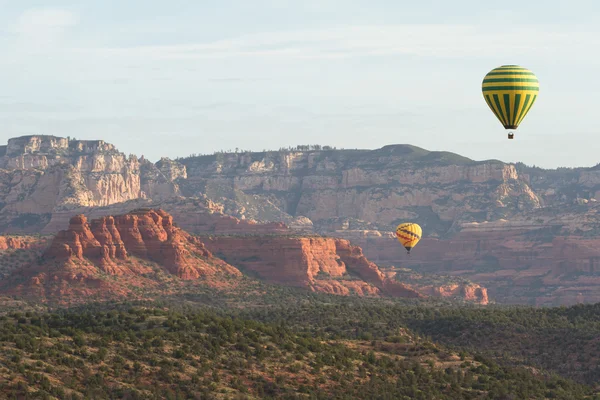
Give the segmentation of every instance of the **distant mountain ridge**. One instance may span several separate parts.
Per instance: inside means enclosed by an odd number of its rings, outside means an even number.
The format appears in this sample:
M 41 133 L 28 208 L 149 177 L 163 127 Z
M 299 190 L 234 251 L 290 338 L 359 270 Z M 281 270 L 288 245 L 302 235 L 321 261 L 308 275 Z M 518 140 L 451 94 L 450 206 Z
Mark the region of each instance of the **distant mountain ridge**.
M 522 197 L 521 209 L 539 207 L 539 200 L 517 173 L 514 166 L 496 161 L 475 162 L 467 158 L 448 152 L 432 152 L 409 145 L 394 145 L 375 150 L 321 150 L 218 154 L 171 160 L 164 158 L 155 163 L 119 152 L 116 147 L 101 140 L 93 141 L 72 140 L 51 136 L 25 136 L 11 139 L 0 151 L 0 166 L 4 172 L 0 182 L 4 194 L 0 216 L 4 231 L 40 231 L 56 213 L 84 207 L 104 207 L 128 201 L 147 199 L 158 202 L 178 196 L 189 198 L 205 195 L 212 200 L 223 204 L 226 212 L 239 218 L 294 223 L 297 218 L 307 217 L 317 226 L 333 218 L 354 218 L 387 230 L 397 221 L 417 215 L 416 207 L 428 207 L 439 221 L 428 229 L 442 235 L 456 219 L 476 220 L 478 215 L 467 207 L 462 207 L 460 216 L 449 215 L 449 207 L 455 208 L 463 200 L 449 198 L 441 193 L 466 184 L 462 195 L 469 195 L 481 206 L 491 207 L 499 217 L 514 209 L 513 197 Z M 491 199 L 478 193 L 482 186 L 494 185 L 498 193 Z M 338 210 L 334 215 L 330 214 L 332 201 Z M 410 196 L 400 196 L 409 190 Z M 383 209 L 396 208 L 383 213 Z

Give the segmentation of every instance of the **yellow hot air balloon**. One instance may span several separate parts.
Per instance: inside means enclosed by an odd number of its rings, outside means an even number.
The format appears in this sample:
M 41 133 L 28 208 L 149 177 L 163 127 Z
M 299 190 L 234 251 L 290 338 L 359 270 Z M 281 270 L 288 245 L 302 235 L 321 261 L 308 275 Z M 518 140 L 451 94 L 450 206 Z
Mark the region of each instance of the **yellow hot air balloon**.
M 410 254 L 410 250 L 420 241 L 422 234 L 422 228 L 418 224 L 414 223 L 403 223 L 398 225 L 396 229 L 396 235 L 400 243 L 406 248 L 408 253 Z
M 516 65 L 504 65 L 490 71 L 484 78 L 482 84 L 482 90 L 484 98 L 490 108 L 503 125 L 505 129 L 511 129 L 516 130 L 535 102 L 538 96 L 539 88 L 539 83 L 537 77 L 529 70 L 523 67 Z M 512 140 L 514 135 L 511 131 L 507 137 Z

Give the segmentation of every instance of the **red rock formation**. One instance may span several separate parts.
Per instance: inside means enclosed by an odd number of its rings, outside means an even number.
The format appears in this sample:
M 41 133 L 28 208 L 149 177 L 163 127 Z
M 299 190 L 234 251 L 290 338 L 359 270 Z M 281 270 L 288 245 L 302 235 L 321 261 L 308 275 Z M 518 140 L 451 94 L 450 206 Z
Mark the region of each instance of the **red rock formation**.
M 13 276 L 13 282 L 20 281 L 8 292 L 16 294 L 22 293 L 37 294 L 42 297 L 74 298 L 95 296 L 99 299 L 133 295 L 132 288 L 156 288 L 160 283 L 153 277 L 157 268 L 169 275 L 190 281 L 212 277 L 212 282 L 222 282 L 224 276 L 241 277 L 241 272 L 227 263 L 241 266 L 248 272 L 270 282 L 309 288 L 316 291 L 345 295 L 356 295 L 408 297 L 438 296 L 442 294 L 430 289 L 421 290 L 389 278 L 373 263 L 366 258 L 360 247 L 351 245 L 347 240 L 316 236 L 264 235 L 244 235 L 207 237 L 203 242 L 174 225 L 172 216 L 163 210 L 137 209 L 127 214 L 101 217 L 88 221 L 84 214 L 71 217 L 69 229 L 59 232 L 42 256 L 43 263 L 22 269 Z M 482 297 L 474 296 L 463 294 L 480 302 Z M 107 280 L 104 274 L 120 277 Z
M 311 290 L 320 292 L 348 296 L 348 295 L 369 296 L 376 296 L 380 295 L 380 290 L 376 287 L 364 281 L 342 280 L 324 280 L 316 279 L 311 286 Z M 403 297 L 411 297 L 409 296 L 400 296 Z
M 423 293 L 410 286 L 386 277 L 380 270 L 378 266 L 366 258 L 360 247 L 351 245 L 349 241 L 341 239 L 336 239 L 336 250 L 340 257 L 350 270 L 359 276 L 364 280 L 371 283 L 377 287 L 381 288 L 386 294 L 396 297 L 407 298 L 413 298 L 424 297 Z
M 5 236 L 0 236 L 0 250 L 15 249 L 23 249 L 31 247 L 31 241 L 27 241 L 23 239 L 17 237 Z
M 457 297 L 473 302 L 484 304 L 488 304 L 489 300 L 486 288 L 476 285 L 448 284 L 450 285 L 436 286 L 432 285 L 422 286 L 416 286 L 420 292 L 430 296 L 446 298 Z
M 377 286 L 382 288 L 386 293 L 399 297 L 423 297 L 423 295 L 437 297 L 458 297 L 470 301 L 482 304 L 488 304 L 489 301 L 487 293 L 487 289 L 477 285 L 452 285 L 442 286 L 411 284 L 405 284 L 395 280 L 387 278 L 381 271 L 377 265 L 367 259 L 360 247 L 351 245 L 347 240 L 336 240 L 337 252 L 345 263 L 352 266 L 353 271 L 366 281 L 372 282 Z
M 283 234 L 290 233 L 290 229 L 283 223 L 277 222 L 259 224 L 254 221 L 241 220 L 232 216 L 221 214 L 200 215 L 197 213 L 192 214 L 181 212 L 174 208 L 173 215 L 184 229 L 197 233 L 225 233 L 229 234 L 244 233 L 253 233 L 272 234 L 279 233 Z
M 364 255 L 361 248 L 357 246 L 353 246 L 346 240 L 341 240 L 339 239 L 335 241 L 337 254 L 338 254 L 343 262 L 350 266 L 353 271 L 365 281 L 372 282 L 378 286 L 383 285 L 385 278 L 384 274 L 379 269 L 376 264 L 369 261 Z
M 295 286 L 310 286 L 320 273 L 330 277 L 339 278 L 346 274 L 346 267 L 337 254 L 334 240 L 320 237 L 263 236 L 209 236 L 202 239 L 211 252 L 217 256 L 234 265 L 238 265 L 245 270 L 257 275 L 261 278 L 276 283 L 287 284 Z
M 170 291 L 163 286 L 170 281 L 175 288 L 179 285 L 175 277 L 188 281 L 203 278 L 203 282 L 222 284 L 224 277 L 242 277 L 240 271 L 212 255 L 199 240 L 173 225 L 172 217 L 162 210 L 140 209 L 125 215 L 101 217 L 88 223 L 86 216 L 78 215 L 70 219 L 69 229 L 59 232 L 42 256 L 42 262 L 22 268 L 14 272 L 9 279 L 1 282 L 2 290 L 8 294 L 32 296 L 44 300 L 53 299 L 65 304 L 76 302 L 132 296 L 138 297 L 134 289 L 153 289 L 161 285 L 163 294 Z M 165 274 L 160 281 L 155 279 L 157 270 L 162 268 Z M 106 275 L 118 276 L 118 279 L 107 279 Z
M 405 298 L 413 298 L 430 296 L 443 297 L 458 296 L 482 304 L 487 304 L 488 300 L 486 290 L 476 285 L 471 288 L 463 287 L 436 291 L 426 287 L 422 292 L 418 286 L 403 283 L 386 277 L 377 266 L 366 258 L 360 247 L 351 245 L 347 240 L 321 237 L 267 236 L 247 236 L 207 236 L 202 239 L 208 248 L 217 256 L 251 274 L 255 274 L 262 279 L 272 282 L 310 288 L 317 291 L 347 295 L 352 293 L 360 295 L 386 295 Z
M 134 294 L 130 287 L 143 287 L 147 289 L 158 286 L 155 281 L 135 275 L 130 276 L 126 281 L 113 281 L 105 279 L 100 275 L 97 266 L 87 261 L 79 261 L 71 257 L 59 262 L 47 262 L 41 265 L 30 265 L 20 270 L 9 279 L 2 282 L 2 291 L 8 294 L 27 297 L 46 302 L 50 300 L 66 305 L 72 303 L 86 302 L 128 297 Z M 137 268 L 138 273 L 150 273 L 151 269 Z
M 122 262 L 133 256 L 155 262 L 171 273 L 182 279 L 191 280 L 221 272 L 237 276 L 242 275 L 239 271 L 213 256 L 200 241 L 173 225 L 173 217 L 162 210 L 139 209 L 128 214 L 117 216 L 108 216 L 93 220 L 89 223 L 84 215 L 79 215 L 72 218 L 68 230 L 59 232 L 43 257 L 48 258 L 74 258 L 80 260 L 87 259 L 97 264 L 107 273 L 115 275 L 132 274 L 138 273 Z

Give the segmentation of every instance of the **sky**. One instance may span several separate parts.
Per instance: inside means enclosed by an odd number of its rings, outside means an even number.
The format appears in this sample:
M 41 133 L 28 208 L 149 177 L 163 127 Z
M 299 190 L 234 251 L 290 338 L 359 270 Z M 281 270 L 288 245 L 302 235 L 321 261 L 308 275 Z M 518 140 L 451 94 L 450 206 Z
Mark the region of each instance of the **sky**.
M 430 150 L 452 151 L 476 160 L 497 159 L 548 168 L 597 165 L 600 161 L 600 123 L 597 97 L 600 90 L 600 2 L 594 0 L 505 1 L 488 3 L 478 0 L 252 0 L 0 0 L 0 144 L 15 136 L 42 134 L 104 140 L 126 153 L 157 160 L 238 148 L 257 151 L 304 144 L 373 149 L 392 144 L 411 144 Z M 540 82 L 540 96 L 511 141 L 481 95 L 481 82 L 487 71 L 504 64 L 517 64 L 533 70 Z

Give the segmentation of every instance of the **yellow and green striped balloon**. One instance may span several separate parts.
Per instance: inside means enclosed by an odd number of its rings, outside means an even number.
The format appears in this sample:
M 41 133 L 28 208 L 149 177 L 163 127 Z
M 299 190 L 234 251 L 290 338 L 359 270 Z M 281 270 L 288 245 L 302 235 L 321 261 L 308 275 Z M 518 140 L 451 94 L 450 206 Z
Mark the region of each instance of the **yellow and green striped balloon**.
M 484 98 L 492 111 L 503 125 L 505 129 L 516 129 L 520 124 L 535 102 L 537 98 L 539 90 L 539 83 L 537 77 L 529 70 L 523 67 L 515 65 L 504 65 L 490 71 L 484 78 L 482 84 L 482 90 Z

